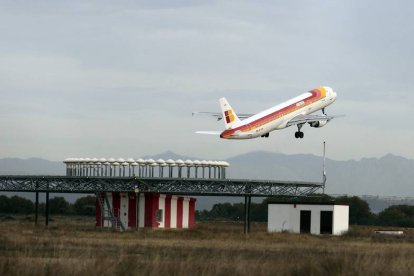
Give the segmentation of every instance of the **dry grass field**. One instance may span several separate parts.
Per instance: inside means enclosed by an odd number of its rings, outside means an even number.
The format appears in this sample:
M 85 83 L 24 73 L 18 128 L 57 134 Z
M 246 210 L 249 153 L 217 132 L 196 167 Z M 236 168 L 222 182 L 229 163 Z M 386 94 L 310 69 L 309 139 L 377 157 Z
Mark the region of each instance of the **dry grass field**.
M 199 224 L 195 230 L 143 230 L 120 233 L 105 229 L 94 229 L 93 218 L 74 218 L 54 217 L 48 228 L 41 225 L 35 227 L 30 217 L 4 217 L 0 218 L 0 275 L 375 275 L 412 275 L 414 271 L 414 231 L 407 229 L 407 235 L 401 237 L 379 236 L 372 233 L 373 228 L 353 227 L 349 234 L 341 237 L 301 235 L 285 233 L 266 234 L 266 225 L 254 225 L 252 233 L 246 236 L 242 232 L 242 225 L 227 223 L 209 223 Z

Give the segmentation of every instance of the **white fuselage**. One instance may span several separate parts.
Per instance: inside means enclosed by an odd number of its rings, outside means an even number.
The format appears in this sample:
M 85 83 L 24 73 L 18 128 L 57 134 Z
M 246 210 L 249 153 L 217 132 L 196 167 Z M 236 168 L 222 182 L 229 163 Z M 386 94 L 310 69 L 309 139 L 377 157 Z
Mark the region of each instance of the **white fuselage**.
M 329 87 L 323 87 L 319 90 L 313 90 L 298 96 L 252 116 L 240 122 L 240 124 L 230 129 L 225 130 L 220 136 L 221 138 L 230 139 L 249 139 L 263 136 L 274 130 L 286 128 L 289 121 L 300 115 L 307 115 L 323 109 L 331 104 L 335 101 L 337 94 Z

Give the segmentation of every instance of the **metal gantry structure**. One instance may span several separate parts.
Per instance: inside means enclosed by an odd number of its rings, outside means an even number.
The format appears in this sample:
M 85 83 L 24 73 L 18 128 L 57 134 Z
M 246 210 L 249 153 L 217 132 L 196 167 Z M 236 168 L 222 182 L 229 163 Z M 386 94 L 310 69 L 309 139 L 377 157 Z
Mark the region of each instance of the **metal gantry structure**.
M 158 177 L 138 177 L 134 176 L 130 177 L 108 176 L 37 176 L 25 175 L 23 176 L 10 175 L 6 176 L 0 176 L 0 191 L 5 192 L 33 192 L 36 194 L 35 205 L 35 225 L 38 221 L 38 215 L 39 193 L 46 193 L 45 220 L 45 224 L 48 225 L 49 219 L 49 193 L 75 193 L 98 194 L 102 192 L 124 192 L 147 193 L 152 192 L 176 195 L 211 196 L 232 196 L 245 197 L 245 208 L 244 229 L 245 233 L 250 232 L 250 213 L 251 197 L 272 197 L 276 196 L 303 197 L 318 193 L 323 187 L 323 183 L 309 182 L 283 181 L 250 180 L 244 179 L 200 178 Z
M 85 193 L 108 192 L 133 192 L 137 190 L 145 193 L 152 192 L 176 195 L 220 196 L 246 196 L 261 197 L 284 196 L 305 196 L 315 193 L 322 188 L 323 183 L 309 182 L 281 181 L 250 180 L 236 179 L 198 179 L 176 178 L 150 178 L 128 177 L 82 177 L 60 176 L 0 176 L 0 191 L 15 192 L 37 192 L 60 193 Z
M 172 160 L 154 159 L 92 158 L 67 158 L 64 162 L 66 166 L 66 176 L 58 176 L 10 175 L 0 176 L 0 192 L 32 192 L 36 193 L 35 204 L 35 225 L 38 221 L 39 193 L 46 193 L 45 222 L 48 226 L 49 218 L 49 193 L 82 193 L 98 195 L 103 192 L 163 193 L 173 195 L 202 196 L 232 196 L 245 197 L 245 209 L 244 230 L 247 234 L 250 230 L 250 215 L 251 197 L 273 197 L 277 196 L 302 197 L 318 193 L 323 188 L 324 183 L 309 182 L 236 179 L 226 179 L 226 169 L 231 165 L 226 161 Z M 112 218 L 117 226 L 116 217 L 112 214 Z M 100 202 L 102 206 L 106 202 Z

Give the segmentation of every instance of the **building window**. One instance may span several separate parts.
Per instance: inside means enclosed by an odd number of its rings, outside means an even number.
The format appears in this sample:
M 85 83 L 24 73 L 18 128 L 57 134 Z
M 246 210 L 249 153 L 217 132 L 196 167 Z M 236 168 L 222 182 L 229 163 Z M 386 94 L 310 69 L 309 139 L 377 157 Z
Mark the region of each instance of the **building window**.
M 160 223 L 164 222 L 163 221 L 163 210 L 161 209 L 157 210 L 156 211 L 156 215 L 155 213 L 156 217 L 156 221 Z

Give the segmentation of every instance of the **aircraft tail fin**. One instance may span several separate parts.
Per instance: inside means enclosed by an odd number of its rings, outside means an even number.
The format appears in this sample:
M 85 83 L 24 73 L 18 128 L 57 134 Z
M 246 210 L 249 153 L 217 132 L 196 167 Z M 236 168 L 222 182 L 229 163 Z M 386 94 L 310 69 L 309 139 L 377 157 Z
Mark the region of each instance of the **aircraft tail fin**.
M 226 99 L 227 98 L 222 98 L 219 100 L 221 109 L 222 110 L 223 120 L 225 124 L 225 128 L 228 129 L 230 129 L 238 126 L 241 122 L 232 108 Z

